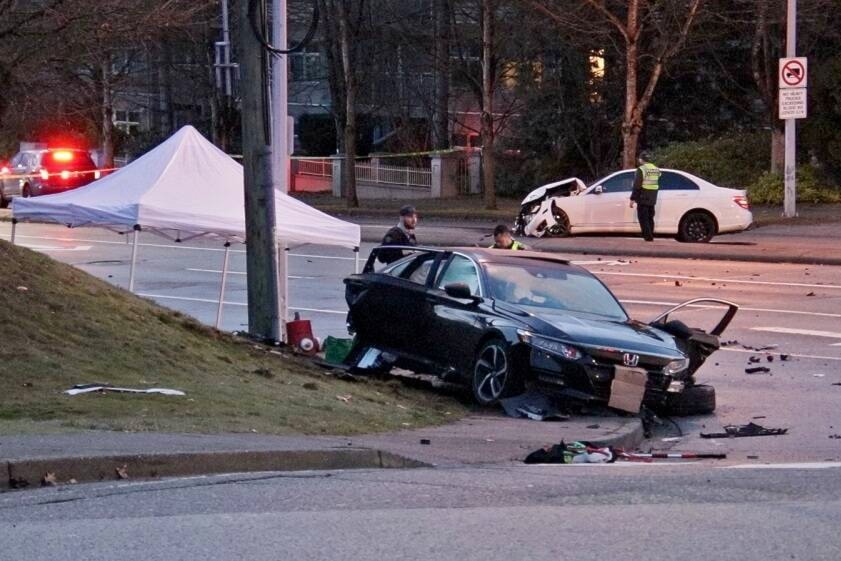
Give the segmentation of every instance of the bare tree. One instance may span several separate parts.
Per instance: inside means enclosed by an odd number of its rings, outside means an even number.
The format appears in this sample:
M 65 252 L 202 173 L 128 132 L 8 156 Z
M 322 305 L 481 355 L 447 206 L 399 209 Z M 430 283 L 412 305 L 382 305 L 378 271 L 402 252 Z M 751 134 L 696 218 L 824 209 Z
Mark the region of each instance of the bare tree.
M 684 47 L 702 12 L 703 0 L 664 0 L 656 3 L 645 0 L 629 0 L 625 2 L 608 2 L 604 0 L 523 0 L 530 6 L 554 21 L 566 36 L 578 39 L 584 38 L 591 46 L 595 37 L 603 44 L 612 44 L 624 59 L 625 97 L 621 130 L 623 141 L 622 163 L 624 167 L 635 167 L 640 137 L 644 127 L 646 114 L 660 79 L 667 65 Z M 648 75 L 640 75 L 644 65 Z M 614 42 L 617 33 L 619 40 Z

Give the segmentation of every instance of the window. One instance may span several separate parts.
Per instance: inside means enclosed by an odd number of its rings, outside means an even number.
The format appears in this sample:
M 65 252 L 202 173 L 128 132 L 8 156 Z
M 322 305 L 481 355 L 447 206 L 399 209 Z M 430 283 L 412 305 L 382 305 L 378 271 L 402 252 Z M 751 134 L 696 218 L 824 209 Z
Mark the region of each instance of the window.
M 623 172 L 617 175 L 611 177 L 601 183 L 603 193 L 608 193 L 631 192 L 633 187 L 635 172 Z
M 442 289 L 449 284 L 458 283 L 463 283 L 470 287 L 471 293 L 476 296 L 480 295 L 480 283 L 476 267 L 470 259 L 459 255 L 454 255 L 438 282 L 438 288 Z
M 18 154 L 14 156 L 10 163 L 10 167 L 17 167 L 22 165 L 24 160 L 23 157 L 24 156 L 22 153 L 18 153 Z
M 426 253 L 394 264 L 383 270 L 383 274 L 408 280 L 422 285 L 426 284 L 434 259 L 435 255 Z
M 303 52 L 293 53 L 289 55 L 290 76 L 290 82 L 309 81 L 317 81 L 323 78 L 325 73 L 322 67 L 322 62 L 321 53 L 316 50 L 307 50 Z
M 683 175 L 668 171 L 664 171 L 659 181 L 659 190 L 699 190 L 698 185 L 693 181 Z

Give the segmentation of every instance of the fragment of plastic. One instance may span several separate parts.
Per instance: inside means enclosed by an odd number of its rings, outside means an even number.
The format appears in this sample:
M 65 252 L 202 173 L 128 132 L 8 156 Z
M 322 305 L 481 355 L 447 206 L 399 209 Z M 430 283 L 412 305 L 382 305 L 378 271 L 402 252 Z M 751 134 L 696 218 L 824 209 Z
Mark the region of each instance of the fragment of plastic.
M 165 388 L 149 388 L 145 389 L 116 387 L 105 384 L 101 385 L 97 384 L 81 384 L 79 385 L 74 385 L 74 387 L 65 391 L 64 393 L 71 396 L 88 393 L 99 392 L 131 393 L 138 394 L 158 394 L 172 396 L 186 396 L 184 391 Z
M 700 433 L 701 438 L 725 438 L 748 437 L 760 436 L 783 435 L 787 433 L 788 428 L 767 428 L 751 422 L 745 425 L 727 425 L 723 427 L 726 432 L 720 433 Z

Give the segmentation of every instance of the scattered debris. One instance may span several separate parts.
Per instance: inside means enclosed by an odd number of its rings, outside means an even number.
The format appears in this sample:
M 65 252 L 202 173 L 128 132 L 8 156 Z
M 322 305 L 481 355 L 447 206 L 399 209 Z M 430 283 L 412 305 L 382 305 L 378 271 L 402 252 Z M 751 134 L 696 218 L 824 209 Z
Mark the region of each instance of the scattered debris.
M 569 416 L 562 413 L 557 409 L 547 396 L 538 392 L 533 391 L 499 401 L 507 415 L 514 418 L 525 418 L 537 421 L 561 421 L 568 420 Z
M 302 385 L 303 388 L 309 390 L 318 390 L 319 388 L 318 384 L 317 384 L 313 382 L 307 382 L 303 384 Z
M 762 360 L 758 357 L 754 356 L 750 356 L 749 358 L 749 362 L 752 363 L 758 363 Z
M 825 375 L 821 373 L 816 373 L 812 375 L 814 376 L 812 377 L 820 378 L 825 377 Z
M 423 445 L 431 445 L 431 440 L 429 439 L 420 439 L 420 444 Z
M 837 434 L 831 434 L 833 435 L 829 435 L 829 439 L 841 439 L 841 435 Z
M 129 477 L 128 472 L 128 468 L 127 464 L 123 464 L 122 466 L 115 468 L 115 471 L 118 479 L 123 480 L 128 479 Z
M 344 402 L 345 403 L 349 403 L 352 399 L 352 395 L 348 394 L 349 395 L 337 395 L 336 398 L 337 399 Z
M 727 438 L 782 435 L 787 434 L 788 428 L 767 428 L 752 422 L 745 425 L 724 425 L 724 433 L 700 433 L 701 438 Z
M 771 372 L 769 368 L 764 366 L 761 366 L 757 367 L 746 368 L 744 373 L 751 374 L 765 373 L 769 373 Z
M 789 355 L 787 354 L 780 354 L 780 360 L 783 361 L 788 361 L 789 359 Z
M 669 437 L 665 438 L 662 438 L 661 441 L 664 442 L 677 442 L 683 439 L 681 438 L 683 437 Z
M 726 453 L 708 453 L 680 452 L 670 453 L 664 452 L 636 453 L 620 452 L 620 457 L 630 460 L 642 460 L 644 461 L 652 459 L 726 459 Z
M 41 486 L 57 486 L 58 482 L 55 472 L 47 472 L 44 476 L 41 481 Z
M 64 393 L 72 396 L 95 392 L 135 393 L 136 394 L 159 394 L 173 396 L 182 396 L 187 395 L 183 391 L 165 388 L 152 388 L 144 389 L 115 387 L 108 384 L 75 384 L 72 388 L 65 391 Z
M 742 347 L 743 349 L 758 352 L 768 351 L 776 349 L 779 345 L 775 344 L 755 347 L 756 346 L 744 345 L 743 343 Z
M 759 456 L 757 455 L 749 455 L 745 457 L 748 459 L 759 459 Z
M 585 427 L 588 429 L 599 429 L 601 425 L 597 424 L 592 424 Z
M 28 287 L 24 286 L 17 286 L 16 289 L 21 292 L 26 292 L 29 290 Z
M 767 417 L 763 415 L 759 415 L 761 416 L 755 416 L 751 418 L 755 420 L 760 419 L 764 419 Z
M 841 383 L 837 382 L 836 383 L 832 383 L 831 385 L 836 386 L 841 386 Z
M 524 463 L 531 464 L 556 464 L 613 463 L 618 460 L 647 462 L 657 459 L 726 459 L 726 453 L 666 452 L 651 452 L 647 453 L 631 452 L 610 447 L 597 447 L 585 442 L 574 442 L 568 445 L 562 440 L 559 444 L 542 448 L 531 453 L 525 458 Z
M 681 287 L 682 285 L 682 283 L 680 281 L 676 280 L 675 279 L 674 284 L 677 287 Z
M 773 362 L 774 360 L 774 356 L 772 355 L 767 355 L 766 358 L 768 362 Z
M 814 292 L 810 292 L 806 294 L 807 297 L 811 297 L 815 296 L 815 293 Z

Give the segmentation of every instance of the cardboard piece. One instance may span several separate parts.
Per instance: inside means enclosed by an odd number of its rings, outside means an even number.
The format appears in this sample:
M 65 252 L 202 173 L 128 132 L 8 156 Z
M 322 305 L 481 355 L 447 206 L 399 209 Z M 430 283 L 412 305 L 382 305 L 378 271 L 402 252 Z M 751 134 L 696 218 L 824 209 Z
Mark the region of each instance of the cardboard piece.
M 616 366 L 615 371 L 614 378 L 611 385 L 611 392 L 608 406 L 614 408 L 631 413 L 635 414 L 639 413 L 646 387 L 648 376 L 647 372 L 643 369 L 637 368 L 630 368 L 622 366 Z

